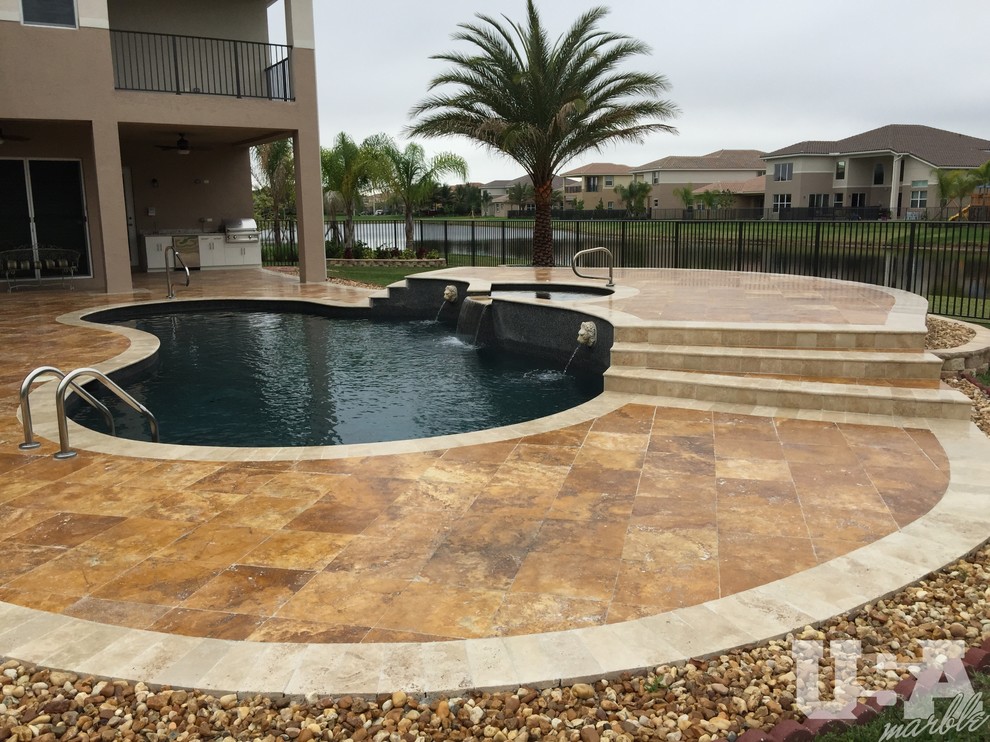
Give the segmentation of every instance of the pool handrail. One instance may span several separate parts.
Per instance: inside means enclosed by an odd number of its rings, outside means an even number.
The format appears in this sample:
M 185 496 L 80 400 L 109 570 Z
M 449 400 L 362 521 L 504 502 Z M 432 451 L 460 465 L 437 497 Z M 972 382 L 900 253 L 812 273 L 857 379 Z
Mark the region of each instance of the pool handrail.
M 167 284 L 167 299 L 174 299 L 175 297 L 173 285 L 171 280 L 170 271 L 168 260 L 168 254 L 170 250 L 173 257 L 173 269 L 176 264 L 180 265 L 185 272 L 186 278 L 185 285 L 187 288 L 190 284 L 190 272 L 188 267 L 186 266 L 179 253 L 174 246 L 170 245 L 165 248 L 165 269 Z
M 578 271 L 577 266 L 578 258 L 588 254 L 603 252 L 608 255 L 608 269 L 609 273 L 608 280 L 606 284 L 607 287 L 614 287 L 613 271 L 614 265 L 614 259 L 611 251 L 605 247 L 600 246 L 589 248 L 578 251 L 572 258 L 571 265 L 574 274 L 581 278 L 594 279 L 601 279 L 598 277 L 582 274 Z
M 34 440 L 32 416 L 29 397 L 31 387 L 38 378 L 45 375 L 53 375 L 63 380 L 66 374 L 55 366 L 41 366 L 31 371 L 22 382 L 19 394 L 24 440 L 18 447 L 22 450 L 30 450 L 40 447 L 40 442 Z M 72 386 L 82 399 L 99 411 L 108 425 L 111 435 L 116 435 L 115 425 L 112 414 L 108 408 L 82 387 L 73 383 Z
M 56 391 L 56 412 L 58 425 L 60 449 L 54 456 L 57 460 L 74 457 L 77 453 L 69 448 L 69 438 L 67 416 L 65 410 L 65 398 L 67 390 L 77 377 L 84 375 L 92 376 L 101 382 L 121 400 L 148 420 L 153 442 L 159 442 L 159 426 L 156 418 L 149 410 L 101 372 L 95 369 L 83 367 L 70 372 L 60 381 Z

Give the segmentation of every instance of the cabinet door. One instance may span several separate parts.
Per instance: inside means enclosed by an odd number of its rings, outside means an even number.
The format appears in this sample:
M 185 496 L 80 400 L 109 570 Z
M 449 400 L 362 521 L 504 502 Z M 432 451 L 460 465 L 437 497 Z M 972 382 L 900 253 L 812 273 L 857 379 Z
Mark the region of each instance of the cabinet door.
M 257 242 L 248 244 L 243 247 L 244 253 L 244 264 L 247 265 L 259 266 L 262 264 L 260 243 Z
M 199 241 L 200 247 L 201 267 L 219 267 L 224 265 L 224 254 L 223 241 L 222 237 L 210 236 L 200 236 Z
M 164 271 L 166 264 L 165 249 L 173 243 L 171 237 L 155 236 L 145 236 L 146 269 L 149 271 Z

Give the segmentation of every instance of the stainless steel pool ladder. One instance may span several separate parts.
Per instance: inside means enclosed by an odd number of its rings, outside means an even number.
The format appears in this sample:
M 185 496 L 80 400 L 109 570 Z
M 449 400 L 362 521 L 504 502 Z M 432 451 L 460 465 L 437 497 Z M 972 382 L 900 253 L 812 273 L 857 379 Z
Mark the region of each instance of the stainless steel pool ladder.
M 573 273 L 579 277 L 591 279 L 601 279 L 599 277 L 582 274 L 577 269 L 578 258 L 589 254 L 598 253 L 605 253 L 608 257 L 608 269 L 609 273 L 606 287 L 614 287 L 613 273 L 614 263 L 612 252 L 607 248 L 601 246 L 582 250 L 574 254 L 571 263 Z
M 130 407 L 144 416 L 148 421 L 153 442 L 159 442 L 159 429 L 157 419 L 149 410 L 101 372 L 91 368 L 81 368 L 65 373 L 53 366 L 43 366 L 35 369 L 26 376 L 20 387 L 20 404 L 25 441 L 18 446 L 24 451 L 39 447 L 40 443 L 34 440 L 33 425 L 29 396 L 31 386 L 40 376 L 53 375 L 60 379 L 56 392 L 56 412 L 59 432 L 60 450 L 53 456 L 58 459 L 71 458 L 77 454 L 69 448 L 68 424 L 65 409 L 65 399 L 70 386 L 85 401 L 95 408 L 102 414 L 110 429 L 110 434 L 116 436 L 116 430 L 112 414 L 108 408 L 83 388 L 75 383 L 75 379 L 84 375 L 94 377 Z
M 165 270 L 167 282 L 167 298 L 171 299 L 175 298 L 174 290 L 171 278 L 171 268 L 169 267 L 168 256 L 170 250 L 173 256 L 173 268 L 177 263 L 185 272 L 186 277 L 185 284 L 187 288 L 190 284 L 190 272 L 188 268 L 184 263 L 175 247 L 170 245 L 165 248 Z

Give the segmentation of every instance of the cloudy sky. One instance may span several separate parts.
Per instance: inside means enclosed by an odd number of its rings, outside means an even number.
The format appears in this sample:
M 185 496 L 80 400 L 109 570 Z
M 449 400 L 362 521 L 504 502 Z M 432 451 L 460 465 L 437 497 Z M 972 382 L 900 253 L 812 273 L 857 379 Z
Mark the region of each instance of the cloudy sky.
M 674 122 L 679 135 L 655 135 L 641 145 L 627 144 L 589 153 L 569 163 L 566 169 L 594 161 L 610 161 L 635 166 L 669 155 L 699 155 L 723 148 L 749 148 L 771 151 L 805 139 L 838 139 L 887 124 L 923 124 L 990 139 L 990 70 L 985 37 L 990 26 L 990 4 L 979 0 L 834 0 L 828 3 L 787 0 L 676 2 L 669 0 L 611 0 L 602 28 L 638 38 L 652 47 L 652 55 L 635 58 L 634 68 L 664 74 L 672 84 L 667 96 L 682 112 Z M 471 48 L 450 38 L 459 23 L 474 21 L 478 11 L 523 20 L 525 0 L 380 0 L 373 2 L 315 1 L 321 143 L 326 147 L 341 130 L 358 141 L 380 131 L 402 140 L 410 108 L 426 96 L 429 81 L 446 67 L 429 56 L 444 51 Z M 515 162 L 492 154 L 462 139 L 421 140 L 428 153 L 453 151 L 468 160 L 470 181 L 482 182 L 524 174 Z M 602 3 L 591 0 L 536 0 L 553 38 L 563 32 L 581 11 Z

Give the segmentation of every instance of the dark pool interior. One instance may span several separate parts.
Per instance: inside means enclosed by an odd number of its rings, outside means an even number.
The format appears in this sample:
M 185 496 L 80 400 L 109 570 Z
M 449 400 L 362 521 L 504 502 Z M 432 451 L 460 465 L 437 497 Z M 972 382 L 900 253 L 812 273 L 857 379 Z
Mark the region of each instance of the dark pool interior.
M 123 374 L 117 381 L 155 414 L 159 422 L 162 442 L 212 446 L 280 447 L 378 442 L 468 432 L 536 419 L 580 404 L 602 392 L 602 376 L 563 374 L 564 365 L 508 353 L 495 347 L 475 347 L 472 337 L 458 337 L 450 327 L 430 320 L 394 321 L 360 317 L 330 317 L 287 311 L 246 311 L 223 309 L 165 313 L 113 321 L 158 336 L 162 344 L 155 362 L 136 374 Z M 119 436 L 149 441 L 147 424 L 113 396 L 97 393 L 114 411 Z M 106 432 L 101 418 L 88 406 L 78 404 L 71 415 L 79 423 Z

